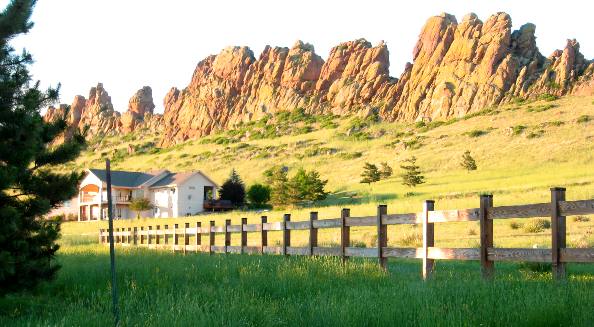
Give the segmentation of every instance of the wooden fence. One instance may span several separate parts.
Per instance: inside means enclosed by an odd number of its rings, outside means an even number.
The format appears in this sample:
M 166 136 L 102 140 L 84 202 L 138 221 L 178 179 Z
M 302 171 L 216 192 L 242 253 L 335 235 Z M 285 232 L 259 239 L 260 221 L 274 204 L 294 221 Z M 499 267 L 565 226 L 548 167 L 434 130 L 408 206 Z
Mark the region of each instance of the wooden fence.
M 493 195 L 480 195 L 480 208 L 436 211 L 432 200 L 425 201 L 423 211 L 418 213 L 388 214 L 386 205 L 378 205 L 377 215 L 364 217 L 351 217 L 349 209 L 342 209 L 340 218 L 328 219 L 318 219 L 318 212 L 311 212 L 308 221 L 291 221 L 291 214 L 285 214 L 281 222 L 268 222 L 266 216 L 261 216 L 261 224 L 247 224 L 247 218 L 242 218 L 240 225 L 231 225 L 231 220 L 227 219 L 224 226 L 216 226 L 214 221 L 210 221 L 210 226 L 203 226 L 197 221 L 193 227 L 188 222 L 181 228 L 176 224 L 169 230 L 166 224 L 162 231 L 157 224 L 156 229 L 140 227 L 116 228 L 114 232 L 115 243 L 142 246 L 152 248 L 164 248 L 182 252 L 232 253 L 325 256 L 341 256 L 344 263 L 351 257 L 376 258 L 380 266 L 385 269 L 387 258 L 422 258 L 422 278 L 428 278 L 433 270 L 434 260 L 480 260 L 483 276 L 488 279 L 494 275 L 494 261 L 552 262 L 553 276 L 558 279 L 565 277 L 565 262 L 594 262 L 594 248 L 566 248 L 566 217 L 573 215 L 594 214 L 594 200 L 565 201 L 565 188 L 551 188 L 551 203 L 493 207 Z M 551 217 L 551 249 L 521 248 L 494 248 L 493 219 L 532 218 L 534 217 Z M 439 248 L 434 246 L 435 233 L 434 223 L 460 222 L 464 221 L 480 221 L 480 248 Z M 423 230 L 423 246 L 418 248 L 388 247 L 387 225 L 422 224 Z M 377 247 L 373 248 L 350 247 L 350 228 L 355 226 L 373 226 L 377 228 Z M 340 247 L 318 247 L 318 230 L 325 228 L 340 228 Z M 304 247 L 291 247 L 291 234 L 292 230 L 309 230 L 309 245 Z M 268 246 L 268 231 L 282 231 L 282 246 Z M 247 246 L 248 233 L 260 233 L 261 239 L 259 246 Z M 241 245 L 231 245 L 231 233 L 241 233 Z M 108 243 L 108 231 L 102 228 L 99 233 L 99 242 Z M 215 234 L 224 234 L 224 246 L 215 246 Z M 172 244 L 168 244 L 168 235 L 172 235 Z M 194 244 L 190 244 L 190 236 L 195 236 Z M 207 238 L 207 244 L 202 243 L 204 234 Z M 183 244 L 179 242 L 180 235 L 183 239 Z

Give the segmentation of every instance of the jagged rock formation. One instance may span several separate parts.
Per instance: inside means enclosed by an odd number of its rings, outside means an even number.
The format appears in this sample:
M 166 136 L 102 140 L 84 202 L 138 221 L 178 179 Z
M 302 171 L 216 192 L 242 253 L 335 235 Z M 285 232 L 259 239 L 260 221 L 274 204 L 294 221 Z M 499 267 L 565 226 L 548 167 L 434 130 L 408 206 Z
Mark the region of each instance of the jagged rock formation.
M 579 42 L 570 39 L 563 50 L 558 50 L 548 57 L 542 56 L 536 45 L 535 26 L 529 23 L 514 32 L 510 16 L 505 13 L 494 14 L 483 22 L 474 14 L 467 15 L 459 23 L 454 16 L 445 13 L 430 18 L 423 28 L 413 51 L 413 62 L 407 64 L 400 78 L 389 77 L 389 54 L 387 46 L 382 42 L 375 47 L 363 39 L 342 43 L 332 49 L 326 62 L 316 54 L 312 45 L 299 41 L 290 48 L 267 46 L 257 59 L 248 47 L 230 47 L 199 62 L 189 85 L 183 91 L 173 87 L 164 99 L 165 111 L 162 118 L 153 114 L 152 95 L 143 88 L 131 99 L 128 112 L 120 116 L 114 112 L 106 92 L 99 87 L 93 89 L 82 114 L 79 125 L 89 125 L 93 133 L 112 131 L 127 132 L 134 130 L 141 123 L 163 129 L 162 147 L 229 128 L 240 122 L 258 119 L 267 114 L 302 107 L 309 113 L 360 114 L 365 115 L 376 113 L 385 120 L 404 120 L 408 121 L 442 119 L 459 116 L 520 98 L 534 98 L 544 93 L 559 95 L 570 94 L 594 94 L 594 62 L 585 59 L 579 51 Z

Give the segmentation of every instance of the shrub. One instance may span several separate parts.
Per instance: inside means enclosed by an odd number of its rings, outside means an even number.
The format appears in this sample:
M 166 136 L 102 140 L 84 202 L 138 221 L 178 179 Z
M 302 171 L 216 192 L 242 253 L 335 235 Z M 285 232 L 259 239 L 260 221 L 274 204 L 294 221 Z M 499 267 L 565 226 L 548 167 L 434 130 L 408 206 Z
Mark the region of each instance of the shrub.
M 487 131 L 475 129 L 465 133 L 463 134 L 473 138 L 482 136 L 487 134 L 488 133 Z
M 517 136 L 523 133 L 523 132 L 527 127 L 523 125 L 516 125 L 511 127 L 511 131 L 513 136 Z
M 261 207 L 270 201 L 271 190 L 268 186 L 256 183 L 256 184 L 251 185 L 248 189 L 246 194 L 248 199 L 250 203 L 256 207 Z
M 533 107 L 529 107 L 527 110 L 527 112 L 543 112 L 556 107 L 558 106 L 555 104 L 546 104 L 544 105 L 540 105 Z
M 361 152 L 353 152 L 351 153 L 341 153 L 338 155 L 341 159 L 348 160 L 354 159 L 362 157 L 363 153 Z
M 585 123 L 590 121 L 591 119 L 592 118 L 588 115 L 581 115 L 581 116 L 577 118 L 576 122 L 579 123 Z
M 538 131 L 533 131 L 526 135 L 526 138 L 530 139 L 535 138 L 541 137 L 544 133 L 544 130 L 536 130 Z
M 380 173 L 380 177 L 383 179 L 389 178 L 393 173 L 393 169 L 386 163 L 388 162 L 381 162 L 380 165 L 381 167 L 379 171 Z
M 509 225 L 512 230 L 516 230 L 520 229 L 523 225 L 524 224 L 515 221 L 511 221 L 509 224 Z
M 477 167 L 476 163 L 474 159 L 471 155 L 470 151 L 466 150 L 464 154 L 463 154 L 461 163 L 460 164 L 462 167 L 468 171 L 472 171 L 477 169 Z
M 365 242 L 361 241 L 355 241 L 351 242 L 351 244 L 352 247 L 361 248 L 366 248 L 367 246 L 367 244 Z
M 418 165 L 416 165 L 416 157 L 411 157 L 411 158 L 404 160 L 404 164 L 399 167 L 403 170 L 403 173 L 400 175 L 402 179 L 402 184 L 409 187 L 416 187 L 417 185 L 425 183 L 425 178 L 422 174 Z
M 380 180 L 382 175 L 378 168 L 375 164 L 373 164 L 366 162 L 363 167 L 363 171 L 361 174 L 361 178 L 360 183 L 365 183 L 370 184 L 376 182 Z
M 421 143 L 419 138 L 417 137 L 411 139 L 403 141 L 404 148 L 407 149 L 413 150 L 421 148 L 423 144 Z
M 546 229 L 548 229 L 552 226 L 549 220 L 541 218 L 530 221 L 530 222 L 524 224 L 523 228 L 524 232 L 531 233 L 537 233 L 542 232 Z
M 558 99 L 558 96 L 552 94 L 546 93 L 542 94 L 541 93 L 538 97 L 538 100 L 547 101 L 547 102 L 554 101 Z
M 590 220 L 590 218 L 586 216 L 580 215 L 578 216 L 574 216 L 573 218 L 573 222 L 589 222 Z

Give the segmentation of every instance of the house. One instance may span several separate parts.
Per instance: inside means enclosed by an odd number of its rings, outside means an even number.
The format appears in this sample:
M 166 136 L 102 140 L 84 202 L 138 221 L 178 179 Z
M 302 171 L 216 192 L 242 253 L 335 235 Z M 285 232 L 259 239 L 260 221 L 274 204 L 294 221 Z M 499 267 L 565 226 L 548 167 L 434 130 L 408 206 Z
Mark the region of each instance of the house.
M 114 219 L 127 219 L 136 217 L 136 213 L 128 207 L 134 199 L 143 197 L 148 199 L 154 207 L 153 210 L 142 212 L 141 217 L 167 218 L 193 215 L 204 211 L 205 205 L 211 202 L 216 196 L 217 184 L 205 174 L 199 171 L 178 173 L 174 173 L 167 170 L 145 172 L 111 171 L 112 197 Z M 99 169 L 88 169 L 79 187 L 78 202 L 78 221 L 85 221 L 107 219 L 107 196 L 106 171 Z

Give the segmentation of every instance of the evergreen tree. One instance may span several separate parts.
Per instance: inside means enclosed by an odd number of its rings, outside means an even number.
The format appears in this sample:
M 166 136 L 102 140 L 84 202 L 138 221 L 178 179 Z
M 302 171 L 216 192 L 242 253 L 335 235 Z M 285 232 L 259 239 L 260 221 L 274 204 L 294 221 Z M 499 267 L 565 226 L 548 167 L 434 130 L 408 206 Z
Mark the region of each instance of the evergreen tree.
M 302 168 L 300 168 L 294 176 L 289 180 L 289 197 L 290 203 L 295 204 L 304 201 L 318 201 L 326 198 L 327 194 L 324 190 L 325 185 L 327 184 L 327 180 L 322 180 L 318 172 L 314 170 L 309 172 Z
M 31 55 L 25 51 L 18 55 L 8 42 L 19 34 L 28 32 L 33 25 L 29 20 L 35 4 L 35 0 L 12 0 L 0 14 L 0 295 L 34 287 L 41 281 L 51 279 L 59 268 L 53 260 L 58 247 L 55 242 L 59 236 L 59 221 L 50 221 L 43 218 L 50 210 L 77 193 L 77 187 L 82 175 L 76 172 L 62 174 L 53 172 L 51 167 L 71 161 L 77 157 L 84 143 L 82 136 L 76 134 L 68 141 L 60 145 L 51 145 L 66 129 L 66 121 L 44 122 L 41 116 L 41 109 L 57 101 L 58 97 L 58 88 L 50 88 L 45 91 L 39 89 L 39 82 L 32 83 L 28 68 L 32 61 Z
M 460 165 L 468 171 L 472 171 L 477 169 L 477 167 L 476 163 L 469 150 L 466 150 L 462 157 L 462 161 L 461 161 Z
M 421 174 L 420 167 L 416 165 L 416 157 L 412 157 L 405 160 L 405 164 L 400 166 L 404 171 L 401 175 L 402 180 L 402 184 L 409 187 L 414 187 L 420 184 L 425 183 L 424 176 Z
M 229 200 L 236 207 L 244 206 L 243 205 L 245 202 L 245 194 L 246 196 L 245 186 L 239 175 L 237 173 L 235 169 L 232 169 L 231 173 L 229 178 L 224 182 L 219 191 L 219 198 L 225 200 Z
M 381 173 L 380 172 L 375 164 L 368 163 L 366 162 L 363 169 L 364 169 L 361 175 L 362 179 L 361 179 L 360 183 L 366 183 L 371 184 L 371 183 L 379 181 L 381 177 Z
M 384 162 L 380 163 L 381 166 L 380 171 L 379 169 L 381 179 L 385 179 L 391 177 L 393 173 L 393 169 L 386 163 L 388 162 Z
M 280 166 L 275 166 L 270 168 L 264 172 L 264 176 L 266 180 L 267 186 L 269 186 L 271 190 L 270 203 L 276 206 L 283 206 L 289 204 L 289 191 L 288 174 L 287 176 L 288 168 Z

